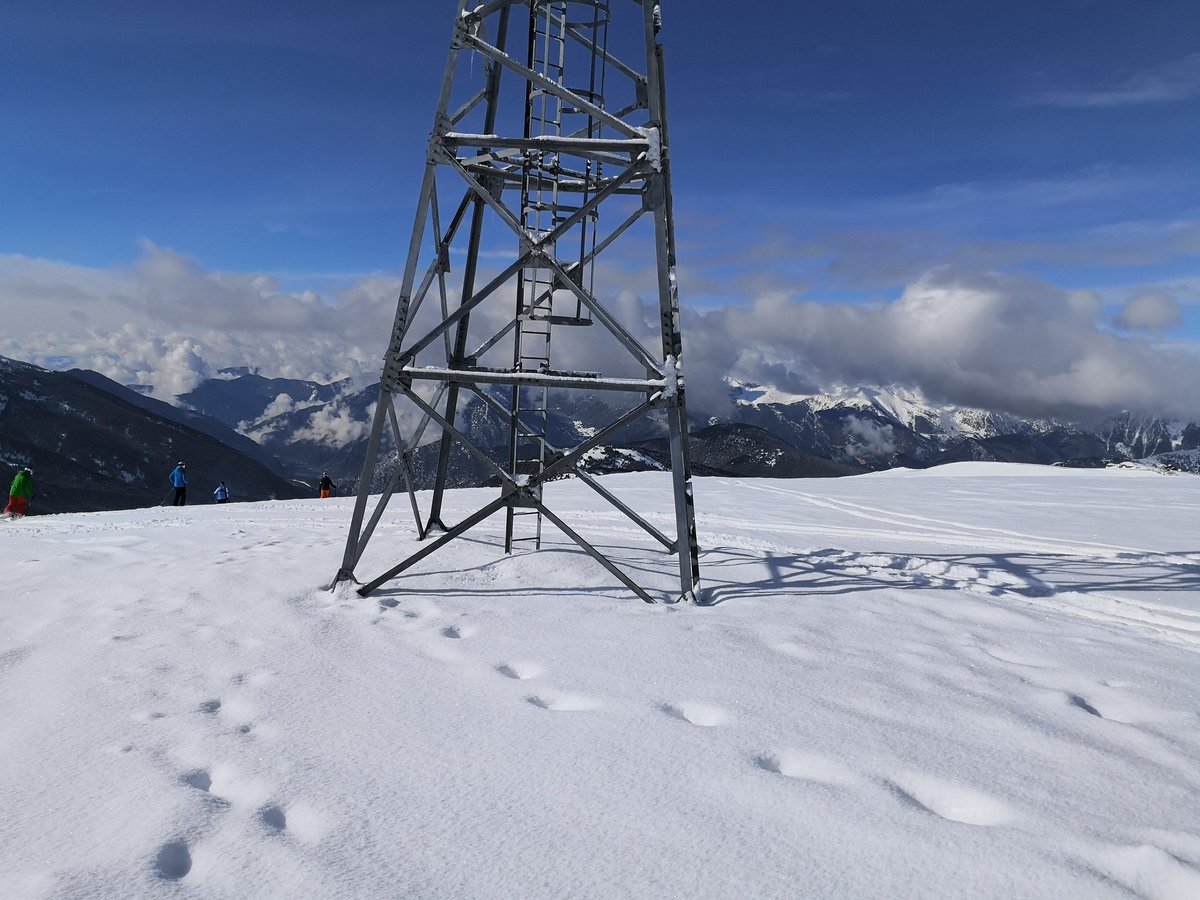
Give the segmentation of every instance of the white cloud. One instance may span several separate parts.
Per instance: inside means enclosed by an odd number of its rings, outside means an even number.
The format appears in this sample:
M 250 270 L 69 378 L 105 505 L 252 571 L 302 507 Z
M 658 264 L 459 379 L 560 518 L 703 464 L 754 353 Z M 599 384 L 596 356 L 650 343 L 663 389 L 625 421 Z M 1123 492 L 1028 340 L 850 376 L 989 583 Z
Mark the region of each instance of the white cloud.
M 375 403 L 367 410 L 365 419 L 359 419 L 354 416 L 352 410 L 335 400 L 333 403 L 319 409 L 314 413 L 306 427 L 293 433 L 290 442 L 307 441 L 326 444 L 332 447 L 342 447 L 367 435 L 375 411 Z
M 1101 308 L 1090 295 L 1064 291 L 1030 278 L 938 268 L 915 280 L 895 302 L 873 306 L 797 302 L 775 297 L 760 298 L 747 310 L 729 309 L 707 316 L 690 317 L 684 339 L 714 342 L 714 332 L 731 345 L 755 350 L 741 354 L 733 373 L 749 381 L 760 381 L 762 360 L 792 359 L 792 369 L 821 384 L 906 384 L 920 387 L 931 399 L 1010 411 L 1019 414 L 1082 418 L 1127 409 L 1200 418 L 1200 363 L 1195 356 L 1144 338 L 1125 338 L 1105 330 Z
M 289 395 L 285 393 L 280 393 L 275 398 L 264 410 L 260 417 L 263 418 L 269 418 L 287 413 L 296 409 L 297 405 Z
M 847 428 L 854 440 L 848 448 L 852 453 L 878 457 L 895 452 L 893 429 L 891 425 L 882 425 L 871 420 L 852 416 L 847 418 L 846 423 Z
M 1146 292 L 1133 297 L 1118 313 L 1115 320 L 1117 325 L 1125 330 L 1159 333 L 1182 324 L 1182 315 L 1180 305 L 1176 298 L 1166 292 Z
M 1082 89 L 1041 91 L 1031 96 L 1028 102 L 1038 105 L 1081 108 L 1098 108 L 1184 101 L 1200 95 L 1200 52 L 1150 69 L 1135 73 L 1111 84 Z
M 1126 327 L 1143 333 L 1125 336 L 1110 331 L 1101 299 L 1088 292 L 1069 292 L 1033 278 L 940 266 L 914 279 L 897 299 L 872 305 L 812 302 L 786 289 L 767 289 L 743 303 L 698 311 L 684 309 L 685 370 L 692 412 L 719 415 L 728 405 L 726 374 L 803 393 L 831 384 L 897 384 L 917 386 L 931 399 L 1039 416 L 1086 417 L 1128 408 L 1200 419 L 1200 359 L 1189 348 L 1164 345 L 1155 332 L 1171 325 L 1178 310 L 1146 290 L 1121 312 Z M 270 275 L 212 273 L 175 253 L 147 244 L 139 264 L 124 270 L 98 270 L 0 255 L 0 313 L 7 324 L 0 354 L 55 367 L 91 368 L 120 382 L 153 384 L 159 397 L 172 398 L 223 367 L 250 365 L 265 375 L 323 380 L 345 377 L 375 381 L 394 316 L 398 279 L 367 276 L 329 296 L 280 290 Z M 553 366 L 616 375 L 642 375 L 628 353 L 599 326 L 556 330 Z M 650 351 L 658 349 L 657 312 L 631 289 L 612 296 L 609 308 Z M 335 406 L 309 426 L 313 440 L 360 435 L 367 424 Z M 498 294 L 495 309 L 480 308 L 472 317 L 472 343 L 477 343 L 511 311 L 511 299 Z M 644 274 L 604 270 L 600 283 L 645 285 Z M 421 333 L 436 314 L 436 296 L 430 298 L 413 333 Z
M 390 330 L 400 281 L 382 276 L 362 278 L 351 287 L 326 298 L 310 291 L 284 292 L 270 275 L 211 272 L 182 256 L 145 241 L 139 261 L 126 269 L 99 270 L 13 255 L 0 256 L 0 310 L 6 323 L 0 353 L 57 368 L 71 365 L 95 370 L 119 382 L 153 385 L 156 395 L 166 400 L 188 390 L 220 368 L 250 364 L 274 376 L 322 380 L 377 376 L 383 345 L 380 335 Z

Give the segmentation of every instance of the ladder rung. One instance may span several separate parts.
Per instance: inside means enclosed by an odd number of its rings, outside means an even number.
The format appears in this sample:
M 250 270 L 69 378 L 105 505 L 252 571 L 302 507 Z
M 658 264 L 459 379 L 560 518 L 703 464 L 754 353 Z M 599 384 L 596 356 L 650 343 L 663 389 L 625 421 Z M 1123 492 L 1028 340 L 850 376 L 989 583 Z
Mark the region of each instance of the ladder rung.
M 532 314 L 528 316 L 528 321 L 545 321 L 552 325 L 569 326 L 589 326 L 593 324 L 593 319 L 580 317 L 557 315 L 534 315 Z

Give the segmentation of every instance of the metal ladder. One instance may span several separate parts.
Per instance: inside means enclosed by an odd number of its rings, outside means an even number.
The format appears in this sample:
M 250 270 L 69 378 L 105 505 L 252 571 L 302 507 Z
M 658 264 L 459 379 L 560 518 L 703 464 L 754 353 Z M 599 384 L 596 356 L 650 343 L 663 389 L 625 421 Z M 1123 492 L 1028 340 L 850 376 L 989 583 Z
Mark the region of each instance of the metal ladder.
M 578 299 L 561 285 L 557 273 L 535 258 L 518 275 L 517 317 L 514 344 L 514 369 L 519 372 L 550 373 L 552 332 L 556 325 L 591 325 L 590 317 Z M 565 263 L 558 255 L 557 241 L 544 241 L 553 229 L 579 210 L 588 197 L 566 204 L 560 189 L 565 174 L 556 155 L 533 150 L 527 154 L 523 170 L 521 212 L 523 226 L 530 241 L 541 242 L 545 255 Z M 547 464 L 547 432 L 549 424 L 549 390 L 545 387 L 518 387 L 512 389 L 509 471 L 518 476 L 538 475 Z M 566 64 L 569 21 L 567 0 L 537 0 L 530 4 L 529 67 L 552 82 L 563 86 Z M 564 116 L 579 115 L 553 94 L 531 83 L 527 91 L 526 137 L 562 137 Z M 541 545 L 542 515 L 538 507 L 515 504 L 507 508 L 505 550 L 511 553 L 515 544 Z M 589 232 L 594 242 L 595 220 L 583 225 L 579 256 L 582 260 Z M 607 20 L 607 2 L 598 3 L 593 23 Z M 588 121 L 587 136 L 598 130 Z M 596 64 L 593 59 L 591 79 L 595 81 Z

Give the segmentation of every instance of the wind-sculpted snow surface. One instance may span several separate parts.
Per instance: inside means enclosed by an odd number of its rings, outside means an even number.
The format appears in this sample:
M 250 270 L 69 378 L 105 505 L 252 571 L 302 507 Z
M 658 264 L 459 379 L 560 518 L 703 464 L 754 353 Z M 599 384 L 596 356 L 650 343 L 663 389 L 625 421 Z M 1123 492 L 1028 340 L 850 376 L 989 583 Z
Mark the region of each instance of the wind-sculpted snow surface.
M 0 524 L 6 578 L 0 609 L 0 890 L 3 898 L 716 897 L 1197 899 L 1200 881 L 1200 479 L 1141 471 L 1082 471 L 962 464 L 931 471 L 792 481 L 699 479 L 695 490 L 710 607 L 645 606 L 584 555 L 556 537 L 542 553 L 503 557 L 500 518 L 365 599 L 347 588 L 320 590 L 339 564 L 350 499 L 59 515 Z M 668 591 L 673 564 L 582 484 L 554 482 L 546 495 L 574 527 Z M 661 497 L 659 524 L 669 528 L 667 477 L 644 473 L 609 477 L 605 484 L 644 510 Z M 410 523 L 383 523 L 358 574 L 373 577 L 413 548 Z M 452 493 L 448 521 L 489 494 Z

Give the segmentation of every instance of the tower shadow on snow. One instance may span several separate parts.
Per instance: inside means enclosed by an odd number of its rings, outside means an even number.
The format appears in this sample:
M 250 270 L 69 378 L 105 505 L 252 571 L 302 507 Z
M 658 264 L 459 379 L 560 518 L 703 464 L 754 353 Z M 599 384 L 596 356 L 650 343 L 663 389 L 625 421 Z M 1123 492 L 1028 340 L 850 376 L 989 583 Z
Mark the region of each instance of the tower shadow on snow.
M 1091 558 L 1063 554 L 1026 552 L 1000 553 L 944 553 L 924 554 L 826 549 L 805 553 L 781 554 L 768 551 L 760 556 L 740 548 L 714 547 L 708 550 L 705 583 L 709 606 L 742 598 L 784 592 L 815 596 L 847 594 L 876 588 L 898 590 L 968 590 L 978 595 L 1014 595 L 1029 598 L 1049 597 L 1061 594 L 1200 591 L 1200 562 L 1189 559 L 1188 551 L 1141 554 L 1121 553 L 1111 557 Z M 770 575 L 757 581 L 721 581 L 719 558 L 723 556 L 766 562 Z

